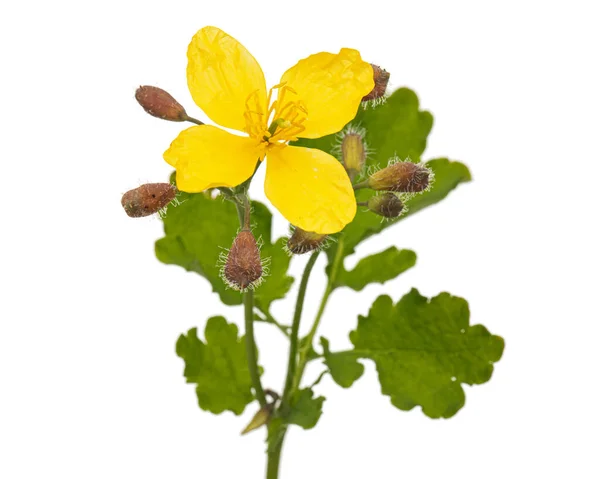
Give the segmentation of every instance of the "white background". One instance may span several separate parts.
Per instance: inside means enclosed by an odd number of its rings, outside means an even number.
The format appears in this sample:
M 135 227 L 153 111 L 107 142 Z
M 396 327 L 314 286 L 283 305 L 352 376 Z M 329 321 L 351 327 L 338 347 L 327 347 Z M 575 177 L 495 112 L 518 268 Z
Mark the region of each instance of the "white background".
M 401 413 L 381 393 L 372 363 L 353 388 L 344 391 L 326 377 L 317 390 L 327 398 L 322 419 L 314 430 L 291 429 L 284 448 L 281 478 L 463 478 L 600 477 L 597 456 L 600 400 L 598 346 L 598 206 L 600 79 L 598 72 L 598 15 L 592 2 L 420 2 L 233 1 L 146 2 L 5 1 L 0 8 L 1 72 L 1 194 L 0 478 L 262 478 L 264 433 L 238 434 L 256 410 L 251 406 L 239 418 L 228 412 L 217 417 L 198 409 L 193 386 L 184 384 L 182 361 L 173 353 L 177 335 L 219 313 L 241 325 L 242 309 L 221 306 L 205 279 L 155 260 L 153 242 L 163 234 L 159 219 L 130 220 L 120 206 L 120 194 L 146 181 L 165 181 L 171 169 L 160 156 L 184 125 L 160 121 L 145 114 L 132 97 L 138 84 L 153 84 L 167 89 L 195 116 L 206 119 L 190 99 L 185 80 L 186 47 L 193 34 L 204 25 L 217 25 L 240 40 L 258 59 L 272 85 L 284 70 L 308 54 L 351 46 L 392 73 L 393 87 L 412 87 L 435 119 L 424 159 L 445 155 L 469 164 L 475 179 L 438 204 L 362 245 L 346 265 L 392 244 L 417 251 L 418 265 L 391 283 L 369 286 L 362 294 L 339 289 L 328 307 L 322 330 L 336 350 L 348 346 L 347 333 L 380 293 L 397 299 L 414 285 L 429 297 L 445 290 L 469 299 L 473 321 L 506 338 L 506 351 L 488 384 L 466 389 L 467 406 L 450 420 L 429 420 L 417 409 Z M 280 334 L 267 325 L 256 325 L 266 386 L 282 389 L 287 350 Z M 324 281 L 321 273 L 310 286 L 304 327 L 313 316 Z M 283 301 L 274 305 L 275 316 L 288 322 L 291 307 Z M 276 235 L 286 232 L 286 222 L 275 214 Z M 295 258 L 292 271 L 300 272 L 307 258 Z M 252 194 L 262 198 L 261 175 Z

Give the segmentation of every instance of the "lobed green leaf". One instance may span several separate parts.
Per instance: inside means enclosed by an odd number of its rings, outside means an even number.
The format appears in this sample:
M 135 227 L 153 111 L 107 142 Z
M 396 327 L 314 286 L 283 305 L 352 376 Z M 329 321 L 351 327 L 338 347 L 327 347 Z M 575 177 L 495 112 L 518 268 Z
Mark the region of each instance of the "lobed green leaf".
M 376 365 L 383 394 L 390 396 L 392 404 L 403 410 L 409 410 L 419 405 L 427 416 L 434 418 L 453 416 L 464 405 L 465 395 L 461 384 L 480 384 L 489 380 L 493 371 L 493 363 L 499 360 L 503 353 L 504 342 L 501 337 L 490 334 L 484 326 L 479 325 L 469 326 L 469 306 L 464 299 L 443 293 L 431 299 L 422 296 L 414 289 L 394 305 L 389 296 L 380 296 L 373 304 L 367 317 L 359 317 L 357 329 L 349 334 L 355 349 L 345 352 L 328 354 L 328 363 L 361 357 L 373 360 Z
M 186 335 L 182 333 L 176 344 L 176 354 L 185 361 L 184 376 L 188 383 L 193 383 L 197 385 L 196 391 L 199 405 L 201 409 L 217 414 L 228 410 L 238 415 L 242 413 L 247 405 L 254 400 L 252 389 L 252 383 L 247 362 L 246 349 L 243 337 L 238 338 L 238 327 L 234 324 L 228 324 L 224 317 L 219 316 L 208 319 L 205 329 L 205 343 L 198 338 L 196 328 L 190 329 Z
M 295 424 L 300 426 L 305 429 L 311 429 L 316 425 L 322 413 L 322 406 L 325 398 L 321 396 L 314 398 L 312 389 L 308 388 L 298 390 L 292 397 L 290 404 L 291 407 L 289 413 L 286 417 L 286 422 L 290 424 Z
M 357 355 L 338 353 L 331 353 L 329 346 L 329 342 L 325 337 L 320 338 L 324 353 L 324 363 L 327 367 L 333 380 L 339 385 L 345 388 L 349 388 L 355 381 L 361 377 L 364 371 L 364 366 L 357 361 Z
M 416 264 L 416 255 L 413 251 L 407 250 L 400 250 L 392 246 L 384 251 L 361 259 L 352 271 L 348 271 L 341 267 L 336 276 L 334 287 L 347 286 L 359 292 L 370 283 L 383 283 L 396 277 Z

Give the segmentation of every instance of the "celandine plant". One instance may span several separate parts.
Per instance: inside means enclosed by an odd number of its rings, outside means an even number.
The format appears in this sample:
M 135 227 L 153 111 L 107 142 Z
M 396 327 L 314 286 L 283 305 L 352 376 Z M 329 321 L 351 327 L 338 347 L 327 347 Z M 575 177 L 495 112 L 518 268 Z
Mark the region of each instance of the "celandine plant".
M 369 283 L 384 283 L 412 267 L 417 260 L 414 252 L 393 247 L 360 260 L 352 271 L 344 268 L 344 260 L 359 243 L 443 198 L 458 185 L 471 179 L 466 165 L 443 158 L 420 162 L 433 121 L 430 113 L 420 110 L 416 95 L 405 87 L 386 95 L 389 72 L 363 61 L 356 50 L 343 48 L 338 54 L 318 53 L 302 60 L 284 73 L 279 84 L 267 91 L 263 72 L 254 57 L 235 39 L 215 27 L 205 27 L 194 36 L 188 48 L 187 80 L 193 99 L 216 124 L 242 132 L 239 136 L 196 120 L 166 91 L 150 86 L 139 87 L 135 98 L 149 114 L 160 118 L 197 124 L 181 132 L 163 156 L 176 170 L 174 182 L 143 185 L 126 193 L 121 201 L 128 216 L 137 217 L 160 213 L 166 236 L 156 242 L 156 257 L 166 264 L 177 264 L 206 278 L 225 305 L 244 305 L 245 335 L 240 337 L 236 326 L 220 316 L 207 319 L 203 341 L 194 327 L 179 337 L 175 350 L 185 363 L 184 377 L 196 386 L 199 408 L 218 414 L 228 410 L 239 416 L 250 403 L 258 401 L 258 411 L 243 433 L 267 427 L 267 479 L 277 479 L 283 440 L 290 425 L 311 429 L 319 420 L 325 398 L 314 391 L 325 373 L 344 389 L 350 387 L 364 372 L 360 359 L 375 361 L 382 390 L 401 411 L 419 406 L 431 418 L 451 418 L 465 403 L 462 385 L 486 383 L 503 352 L 504 342 L 481 325 L 470 326 L 468 303 L 445 292 L 427 299 L 414 289 L 396 302 L 388 296 L 380 296 L 350 334 L 353 349 L 331 352 L 327 338 L 315 338 L 330 296 L 337 288 L 348 287 L 360 292 Z M 256 321 L 272 324 L 289 340 L 288 372 L 282 389 L 277 391 L 263 388 L 253 327 Z M 305 295 L 315 262 L 323 250 L 327 257 L 327 285 L 307 337 L 298 337 Z M 266 160 L 265 194 L 273 205 L 292 225 L 291 237 L 271 241 L 271 213 L 265 205 L 249 200 L 248 189 L 256 172 Z M 270 311 L 271 302 L 286 297 L 294 280 L 287 273 L 291 258 L 310 252 L 302 275 L 291 322 L 279 322 Z M 324 371 L 310 382 L 303 381 L 307 363 L 320 360 Z M 225 255 L 223 247 L 232 244 Z

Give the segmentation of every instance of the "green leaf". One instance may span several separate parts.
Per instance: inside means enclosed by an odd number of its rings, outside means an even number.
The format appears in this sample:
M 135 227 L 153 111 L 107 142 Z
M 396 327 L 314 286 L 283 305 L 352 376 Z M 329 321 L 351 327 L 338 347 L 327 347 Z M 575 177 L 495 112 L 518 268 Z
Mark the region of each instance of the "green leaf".
M 246 349 L 243 337 L 238 338 L 238 327 L 234 324 L 228 324 L 224 317 L 219 316 L 208 319 L 205 330 L 205 343 L 198 339 L 196 328 L 190 329 L 186 335 L 182 334 L 176 344 L 176 354 L 185 361 L 184 375 L 188 383 L 198 384 L 196 390 L 200 408 L 218 415 L 227 410 L 231 411 L 238 415 L 242 413 L 247 405 L 254 400 L 251 388 L 252 384 L 247 362 Z
M 357 291 L 361 290 L 370 283 L 383 283 L 394 278 L 415 265 L 416 261 L 416 255 L 413 251 L 407 250 L 399 250 L 395 247 L 390 247 L 384 251 L 361 259 L 352 271 L 348 271 L 341 267 L 336 277 L 335 287 L 347 286 Z
M 355 349 L 345 354 L 372 359 L 376 363 L 383 394 L 390 396 L 392 404 L 403 410 L 409 410 L 420 404 L 424 413 L 431 418 L 451 417 L 464 405 L 465 396 L 461 383 L 472 385 L 484 383 L 490 379 L 493 371 L 493 363 L 501 358 L 505 346 L 502 337 L 491 335 L 483 325 L 469 326 L 469 304 L 463 299 L 444 292 L 431 299 L 422 296 L 414 289 L 396 304 L 387 296 L 380 296 L 373 304 L 368 316 L 359 318 L 357 329 L 349 334 Z
M 311 388 L 306 388 L 297 391 L 291 399 L 291 408 L 289 413 L 286 418 L 286 422 L 290 424 L 295 424 L 300 426 L 305 429 L 311 429 L 316 425 L 322 413 L 322 406 L 325 398 L 321 396 L 313 399 L 313 392 Z
M 205 193 L 191 194 L 181 193 L 182 204 L 178 206 L 170 205 L 164 219 L 165 237 L 156 241 L 155 250 L 157 258 L 164 263 L 182 266 L 188 271 L 196 272 L 207 279 L 224 304 L 237 305 L 242 303 L 242 295 L 237 291 L 228 288 L 220 276 L 219 255 L 230 247 L 239 229 L 239 224 L 235 205 L 219 196 L 212 198 Z M 253 201 L 252 222 L 255 226 L 253 230 L 255 237 L 262 238 L 263 244 L 261 251 L 261 258 L 270 258 L 270 272 L 264 283 L 257 288 L 255 297 L 257 306 L 263 311 L 268 311 L 271 302 L 284 297 L 293 282 L 293 278 L 287 275 L 290 259 L 283 248 L 284 238 L 271 243 L 271 214 L 265 205 Z
M 329 342 L 326 338 L 322 337 L 320 339 L 324 352 L 324 363 L 328 368 L 333 380 L 339 385 L 345 388 L 349 388 L 355 381 L 361 377 L 364 371 L 364 366 L 357 361 L 357 357 L 355 355 L 351 355 L 339 353 L 331 353 L 329 349 Z

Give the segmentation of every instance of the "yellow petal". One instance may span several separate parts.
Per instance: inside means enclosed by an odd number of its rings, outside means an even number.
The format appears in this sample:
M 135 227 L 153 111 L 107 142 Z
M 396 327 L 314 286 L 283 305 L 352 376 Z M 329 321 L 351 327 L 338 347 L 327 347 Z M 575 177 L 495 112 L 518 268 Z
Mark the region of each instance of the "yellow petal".
M 188 49 L 187 81 L 189 89 L 196 104 L 216 123 L 222 126 L 246 132 L 246 122 L 244 117 L 247 99 L 253 111 L 261 111 L 266 115 L 266 85 L 263 71 L 254 57 L 235 39 L 216 27 L 209 26 L 202 29 L 193 37 Z M 253 119 L 258 118 L 255 112 Z
M 346 124 L 354 118 L 363 96 L 367 95 L 374 88 L 373 69 L 369 63 L 362 61 L 358 51 L 351 49 L 341 49 L 338 54 L 326 53 L 317 53 L 302 60 L 285 72 L 281 79 L 281 83 L 285 82 L 285 86 L 293 89 L 298 95 L 285 91 L 285 87 L 279 90 L 279 101 L 285 95 L 283 102 L 278 101 L 278 109 L 283 108 L 289 100 L 299 100 L 303 102 L 309 115 L 304 124 L 305 130 L 297 137 L 316 138 L 340 131 Z
M 213 126 L 203 125 L 189 128 L 181 132 L 163 155 L 166 162 L 175 167 L 177 172 L 176 177 L 177 187 L 182 191 L 193 193 L 220 186 L 230 187 L 239 185 L 252 175 L 257 161 L 264 153 L 264 149 L 259 146 L 259 142 L 250 138 L 237 136 Z
M 356 215 L 356 201 L 353 189 L 347 174 L 340 162 L 330 155 L 320 150 L 300 147 L 285 146 L 281 148 L 272 148 L 268 150 L 265 189 L 266 195 L 272 203 L 290 223 L 304 230 L 324 234 L 331 234 L 342 230 Z

